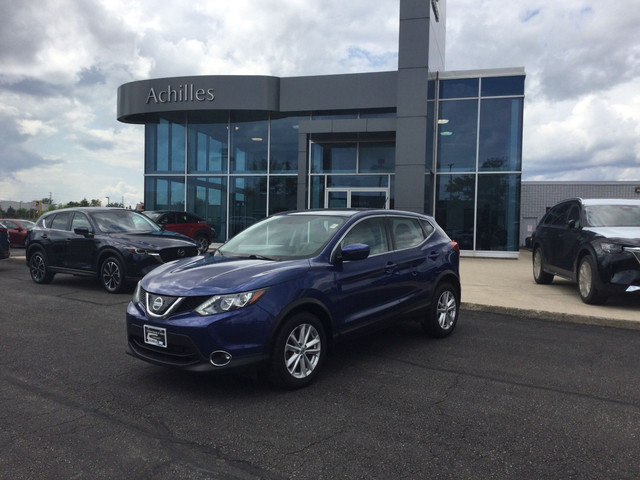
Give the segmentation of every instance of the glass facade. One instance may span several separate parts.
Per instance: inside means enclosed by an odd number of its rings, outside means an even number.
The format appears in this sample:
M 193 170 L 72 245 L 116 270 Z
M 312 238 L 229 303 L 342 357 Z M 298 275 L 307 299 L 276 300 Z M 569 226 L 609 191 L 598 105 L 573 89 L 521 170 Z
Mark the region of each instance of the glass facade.
M 394 208 L 396 183 L 395 172 L 396 143 L 395 132 L 331 132 L 300 135 L 299 125 L 304 122 L 395 117 L 394 109 L 372 109 L 360 111 L 293 112 L 235 111 L 205 111 L 166 115 L 147 120 L 145 132 L 145 205 L 147 209 L 185 210 L 198 214 L 214 225 L 220 242 L 267 215 L 297 208 L 303 192 L 308 208 L 349 207 Z M 435 216 L 440 225 L 468 252 L 518 252 L 524 89 L 524 74 L 500 77 L 442 78 L 428 83 L 425 177 L 424 212 Z M 300 150 L 306 143 L 306 171 L 299 170 Z M 305 192 L 297 191 L 304 185 Z
M 160 118 L 155 122 L 145 124 L 145 208 L 149 210 L 161 209 L 186 210 L 201 216 L 214 226 L 218 235 L 217 241 L 223 241 L 254 222 L 272 213 L 295 208 L 297 200 L 297 170 L 298 142 L 297 125 L 301 119 L 309 119 L 309 115 L 300 117 L 275 117 L 271 119 L 264 113 L 238 112 L 197 112 L 183 115 L 183 118 Z
M 363 141 L 357 140 L 351 141 L 345 140 L 340 142 L 322 141 L 312 138 L 310 144 L 310 176 L 309 205 L 313 208 L 393 208 L 393 190 L 395 163 L 395 141 L 388 140 L 388 135 L 381 135 L 377 141 L 370 139 Z
M 436 153 L 436 186 L 434 194 L 436 220 L 464 251 L 497 252 L 514 252 L 518 250 L 524 90 L 524 76 L 517 76 L 444 79 L 438 82 Z M 429 205 L 426 198 L 425 207 Z

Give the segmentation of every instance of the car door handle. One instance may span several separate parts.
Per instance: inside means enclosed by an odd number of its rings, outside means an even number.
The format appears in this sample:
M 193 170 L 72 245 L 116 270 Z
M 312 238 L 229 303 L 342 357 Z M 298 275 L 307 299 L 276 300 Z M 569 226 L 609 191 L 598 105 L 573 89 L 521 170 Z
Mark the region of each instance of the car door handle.
M 440 255 L 439 252 L 431 252 L 428 254 L 428 258 L 431 260 L 436 260 L 439 256 Z
M 396 263 L 392 262 L 387 262 L 387 263 L 385 266 L 385 273 L 389 274 L 393 274 L 397 269 L 398 265 Z

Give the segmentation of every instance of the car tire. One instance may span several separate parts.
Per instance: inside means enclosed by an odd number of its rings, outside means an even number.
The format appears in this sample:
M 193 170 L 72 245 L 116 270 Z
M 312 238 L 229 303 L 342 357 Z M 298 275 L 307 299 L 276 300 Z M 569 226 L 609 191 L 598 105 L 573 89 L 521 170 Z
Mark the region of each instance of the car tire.
M 42 250 L 37 250 L 30 256 L 29 265 L 30 274 L 33 281 L 38 284 L 49 284 L 53 279 L 55 274 L 50 271 L 46 255 Z
M 443 338 L 451 334 L 456 327 L 460 306 L 460 299 L 458 291 L 449 281 L 439 284 L 435 291 L 427 314 L 422 323 L 423 330 L 429 335 L 436 338 Z
M 101 264 L 99 272 L 99 278 L 102 285 L 109 293 L 119 293 L 123 289 L 125 282 L 125 273 L 121 262 L 116 256 L 108 256 Z
M 602 304 L 606 301 L 607 297 L 598 290 L 596 284 L 597 266 L 596 266 L 592 256 L 586 255 L 581 259 L 579 263 L 577 279 L 580 296 L 583 302 L 587 304 L 596 305 Z
M 198 251 L 201 255 L 202 254 L 206 253 L 209 247 L 210 243 L 207 237 L 203 235 L 197 235 L 194 239 L 198 245 Z
M 272 352 L 268 376 L 271 383 L 281 388 L 296 389 L 307 386 L 315 380 L 323 363 L 327 348 L 327 342 L 324 327 L 316 316 L 307 312 L 299 312 L 284 322 L 277 335 Z
M 543 257 L 542 253 L 541 248 L 535 248 L 533 254 L 532 260 L 533 268 L 533 273 L 534 279 L 537 284 L 549 284 L 553 282 L 554 275 L 548 273 L 543 270 Z

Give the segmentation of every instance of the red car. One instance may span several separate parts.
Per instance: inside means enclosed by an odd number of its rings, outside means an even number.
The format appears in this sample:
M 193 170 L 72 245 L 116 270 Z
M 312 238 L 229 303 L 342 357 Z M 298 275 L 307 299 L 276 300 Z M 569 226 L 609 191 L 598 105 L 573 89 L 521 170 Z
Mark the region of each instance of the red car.
M 193 239 L 198 243 L 198 248 L 200 253 L 206 252 L 211 242 L 215 240 L 216 236 L 216 232 L 213 226 L 205 220 L 194 214 L 186 212 L 158 210 L 160 211 L 143 211 L 143 213 L 161 227 L 162 229 L 180 233 Z
M 29 233 L 33 228 L 35 224 L 34 222 L 28 220 L 18 219 L 2 219 L 1 221 L 8 230 L 10 243 L 11 247 L 24 247 L 26 239 Z

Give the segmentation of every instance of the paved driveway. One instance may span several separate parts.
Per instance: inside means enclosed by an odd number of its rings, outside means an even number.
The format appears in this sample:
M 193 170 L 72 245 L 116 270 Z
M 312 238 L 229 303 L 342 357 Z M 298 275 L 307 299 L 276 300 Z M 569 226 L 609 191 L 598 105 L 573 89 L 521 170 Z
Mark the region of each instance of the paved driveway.
M 124 354 L 124 310 L 130 295 L 110 295 L 86 279 L 60 276 L 50 285 L 34 285 L 21 262 L 5 261 L 0 262 L 1 315 L 0 320 L 0 477 L 13 479 L 110 478 L 199 479 L 415 479 L 542 478 L 611 479 L 636 478 L 640 464 L 640 390 L 635 379 L 640 378 L 640 332 L 591 326 L 548 322 L 464 310 L 454 336 L 440 341 L 424 337 L 416 325 L 409 323 L 334 348 L 319 382 L 296 393 L 281 391 L 256 378 L 189 375 L 148 365 Z

